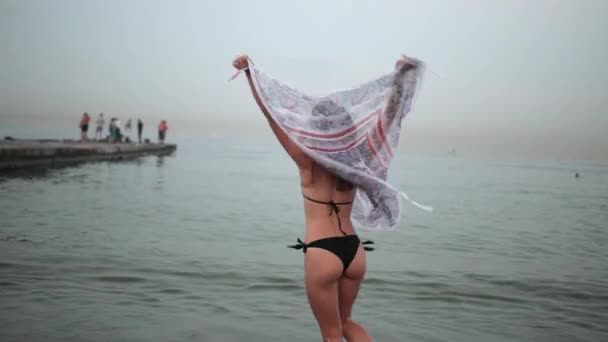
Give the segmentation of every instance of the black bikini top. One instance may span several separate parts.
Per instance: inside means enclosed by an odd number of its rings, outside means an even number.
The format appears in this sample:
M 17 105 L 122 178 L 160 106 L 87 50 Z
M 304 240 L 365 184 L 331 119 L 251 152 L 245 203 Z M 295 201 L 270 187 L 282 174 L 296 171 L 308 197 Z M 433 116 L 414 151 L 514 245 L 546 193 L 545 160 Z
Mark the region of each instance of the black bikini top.
M 328 202 L 320 201 L 307 197 L 302 190 L 302 194 L 304 198 L 315 203 L 326 204 L 330 206 L 330 211 L 329 215 L 331 216 L 335 211 L 338 222 L 338 225 L 341 232 L 346 236 L 349 235 L 345 232 L 344 232 L 341 226 L 341 221 L 339 215 L 340 209 L 339 205 L 345 205 L 354 203 L 352 202 L 334 202 L 333 200 Z M 290 247 L 298 249 L 308 246 L 298 239 L 299 244 L 294 246 L 290 246 Z M 374 244 L 374 242 L 369 240 L 361 243 L 365 245 Z M 375 248 L 364 246 L 364 249 L 368 251 L 373 251 Z
M 352 202 L 336 202 L 332 200 L 328 202 L 320 201 L 310 198 L 305 195 L 303 191 L 302 190 L 302 194 L 304 198 L 312 202 L 320 204 L 325 204 L 330 206 L 330 211 L 329 216 L 331 216 L 335 211 L 338 222 L 338 225 L 340 230 L 344 235 L 348 235 L 342 230 L 340 217 L 339 216 L 340 209 L 339 205 L 346 205 L 354 203 Z
M 308 197 L 302 192 L 303 197 L 310 201 L 321 204 L 326 204 L 330 206 L 330 216 L 331 216 L 333 212 L 339 213 L 340 209 L 339 205 L 346 205 L 354 203 L 352 202 L 354 201 L 348 202 L 334 202 L 333 200 L 328 202 L 320 201 L 313 199 Z

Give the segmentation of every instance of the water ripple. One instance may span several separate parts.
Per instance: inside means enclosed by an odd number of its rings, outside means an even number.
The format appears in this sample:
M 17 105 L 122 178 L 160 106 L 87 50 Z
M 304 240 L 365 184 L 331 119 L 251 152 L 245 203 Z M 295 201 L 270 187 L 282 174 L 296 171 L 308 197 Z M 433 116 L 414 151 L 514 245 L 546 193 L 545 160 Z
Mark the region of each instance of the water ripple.
M 104 282 L 121 283 L 138 283 L 145 282 L 148 280 L 146 279 L 141 277 L 131 276 L 125 276 L 118 275 L 114 276 L 100 276 L 94 277 L 94 279 L 100 281 Z
M 46 171 L 30 176 L 0 175 L 0 310 L 4 311 L 0 340 L 85 340 L 93 336 L 100 340 L 193 340 L 222 341 L 226 333 L 248 341 L 282 340 L 285 335 L 295 342 L 318 339 L 318 328 L 308 306 L 304 285 L 301 253 L 287 253 L 285 246 L 304 231 L 298 180 L 288 159 L 278 159 L 276 147 L 198 142 L 177 158 L 147 158 L 131 163 L 97 163 Z M 605 229 L 608 218 L 608 165 L 585 165 L 582 179 L 573 181 L 569 164 L 528 161 L 506 167 L 482 161 L 403 156 L 395 162 L 397 182 L 414 189 L 440 209 L 430 215 L 406 208 L 400 230 L 386 234 L 366 233 L 379 246 L 368 258 L 368 276 L 363 283 L 353 312 L 380 341 L 559 341 L 608 341 L 608 237 Z M 440 185 L 436 179 L 448 179 Z

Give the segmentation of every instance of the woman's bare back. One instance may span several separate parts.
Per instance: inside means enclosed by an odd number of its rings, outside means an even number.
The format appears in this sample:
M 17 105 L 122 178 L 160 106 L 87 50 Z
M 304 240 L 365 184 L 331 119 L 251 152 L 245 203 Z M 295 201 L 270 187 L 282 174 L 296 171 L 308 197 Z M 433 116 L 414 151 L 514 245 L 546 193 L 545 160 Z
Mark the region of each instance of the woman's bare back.
M 347 189 L 346 183 L 314 162 L 312 162 L 309 168 L 300 169 L 301 183 L 306 221 L 306 240 L 314 240 L 327 237 L 349 235 L 355 234 L 350 217 L 352 209 L 352 203 L 357 189 L 351 186 Z M 332 210 L 331 202 L 336 203 L 338 213 Z

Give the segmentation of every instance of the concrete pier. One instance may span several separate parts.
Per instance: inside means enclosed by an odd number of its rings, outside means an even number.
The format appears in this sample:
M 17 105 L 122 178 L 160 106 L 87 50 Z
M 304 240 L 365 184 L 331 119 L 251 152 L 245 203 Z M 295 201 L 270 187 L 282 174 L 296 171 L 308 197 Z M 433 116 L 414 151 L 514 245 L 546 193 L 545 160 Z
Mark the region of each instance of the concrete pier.
M 91 161 L 120 160 L 147 155 L 162 155 L 174 153 L 178 146 L 174 144 L 164 144 L 146 143 L 142 144 L 132 143 L 82 142 L 71 140 L 38 140 L 2 139 L 0 143 L 0 170 L 15 169 L 30 167 L 52 166 Z

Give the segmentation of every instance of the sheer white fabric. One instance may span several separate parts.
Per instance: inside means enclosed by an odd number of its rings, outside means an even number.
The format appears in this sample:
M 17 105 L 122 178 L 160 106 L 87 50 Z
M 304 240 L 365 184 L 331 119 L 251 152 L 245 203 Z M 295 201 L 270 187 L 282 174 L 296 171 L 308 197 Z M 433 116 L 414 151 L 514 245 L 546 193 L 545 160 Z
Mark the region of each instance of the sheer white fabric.
M 262 71 L 250 61 L 250 69 L 256 90 L 273 118 L 278 124 L 301 149 L 315 161 L 342 178 L 357 185 L 358 189 L 353 206 L 352 219 L 361 225 L 363 229 L 380 231 L 395 230 L 399 225 L 401 213 L 401 197 L 421 208 L 431 212 L 431 207 L 421 205 L 409 199 L 407 195 L 387 182 L 388 173 L 399 139 L 402 120 L 410 111 L 424 67 L 422 62 L 410 59 L 413 63 L 398 66 L 391 72 L 351 89 L 334 92 L 326 96 L 318 97 L 309 96 L 270 76 Z

